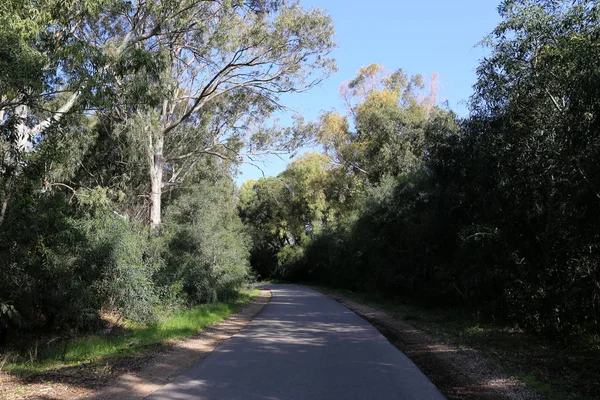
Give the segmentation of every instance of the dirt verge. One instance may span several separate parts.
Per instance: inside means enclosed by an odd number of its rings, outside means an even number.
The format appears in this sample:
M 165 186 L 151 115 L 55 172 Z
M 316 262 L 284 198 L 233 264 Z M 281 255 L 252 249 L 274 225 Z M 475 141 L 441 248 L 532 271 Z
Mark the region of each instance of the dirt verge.
M 244 328 L 265 306 L 270 300 L 272 293 L 268 290 L 261 290 L 260 295 L 242 309 L 216 325 L 207 328 L 194 337 L 164 344 L 157 344 L 142 354 L 112 358 L 105 362 L 64 368 L 35 375 L 23 380 L 16 377 L 0 373 L 0 400 L 41 399 L 45 400 L 72 399 L 138 399 L 146 397 L 204 358 L 226 340 Z
M 506 375 L 500 366 L 482 356 L 478 351 L 471 349 L 464 349 L 444 343 L 443 341 L 416 328 L 407 322 L 396 319 L 385 312 L 360 303 L 339 293 L 321 288 L 313 288 L 331 297 L 370 322 L 396 347 L 405 353 L 432 381 L 448 399 L 462 399 L 473 400 L 477 399 L 494 400 L 539 400 L 540 398 L 533 390 L 527 387 L 522 383 Z

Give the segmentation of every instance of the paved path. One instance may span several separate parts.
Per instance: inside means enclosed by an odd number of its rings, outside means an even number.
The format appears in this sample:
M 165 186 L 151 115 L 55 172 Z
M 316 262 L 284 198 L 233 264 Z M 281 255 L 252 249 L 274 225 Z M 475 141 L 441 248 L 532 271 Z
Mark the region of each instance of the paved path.
M 273 295 L 270 303 L 248 326 L 221 346 L 182 376 L 153 394 L 149 399 L 233 399 L 245 400 L 380 399 L 399 399 L 440 400 L 445 399 L 434 386 L 406 356 L 394 347 L 370 324 L 331 298 L 301 286 L 283 285 L 270 285 Z

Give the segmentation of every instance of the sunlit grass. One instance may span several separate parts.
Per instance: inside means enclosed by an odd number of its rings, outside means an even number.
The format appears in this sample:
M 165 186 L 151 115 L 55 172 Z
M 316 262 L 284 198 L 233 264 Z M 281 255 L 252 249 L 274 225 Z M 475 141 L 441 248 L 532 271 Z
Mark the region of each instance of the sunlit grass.
M 122 355 L 139 353 L 145 351 L 152 345 L 192 336 L 207 327 L 218 323 L 237 311 L 260 293 L 258 289 L 241 292 L 238 301 L 199 305 L 188 310 L 183 310 L 163 318 L 157 322 L 146 325 L 128 323 L 125 330 L 120 334 L 103 336 L 99 335 L 91 335 L 74 339 L 65 345 L 59 344 L 43 349 L 34 346 L 23 354 L 13 353 L 5 356 L 3 371 L 15 374 L 22 375 L 102 360 L 106 358 Z

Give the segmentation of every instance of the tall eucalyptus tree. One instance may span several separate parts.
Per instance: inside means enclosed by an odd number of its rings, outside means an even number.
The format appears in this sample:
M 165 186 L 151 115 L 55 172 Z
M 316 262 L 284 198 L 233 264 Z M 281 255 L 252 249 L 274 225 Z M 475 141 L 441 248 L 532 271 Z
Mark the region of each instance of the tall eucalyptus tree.
M 280 106 L 279 94 L 306 90 L 316 84 L 335 68 L 334 61 L 328 55 L 335 45 L 331 19 L 320 10 L 303 10 L 298 3 L 285 0 L 231 0 L 223 1 L 201 0 L 90 0 L 78 2 L 11 0 L 4 6 L 3 19 L 6 29 L 0 29 L 0 47 L 15 59 L 29 61 L 20 71 L 11 71 L 11 65 L 2 63 L 3 77 L 0 86 L 0 120 L 6 139 L 3 148 L 3 175 L 17 174 L 22 165 L 22 156 L 36 146 L 53 127 L 59 126 L 65 115 L 77 111 L 91 114 L 101 110 L 143 139 L 148 162 L 152 227 L 160 226 L 161 196 L 164 187 L 182 182 L 204 154 L 226 158 L 239 158 L 242 146 L 260 152 L 277 139 L 281 147 L 288 148 L 291 130 L 276 131 L 259 129 L 260 122 Z M 2 197 L 5 210 L 10 194 L 9 179 L 5 179 Z

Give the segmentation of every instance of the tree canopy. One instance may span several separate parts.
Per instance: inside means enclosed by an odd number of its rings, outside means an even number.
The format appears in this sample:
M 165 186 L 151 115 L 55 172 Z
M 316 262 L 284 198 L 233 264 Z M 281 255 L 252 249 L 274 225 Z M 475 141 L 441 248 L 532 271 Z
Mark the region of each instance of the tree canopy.
M 342 85 L 341 93 L 347 107 L 346 112 L 325 112 L 318 123 L 318 138 L 329 161 L 311 175 L 324 176 L 323 181 L 344 182 L 346 207 L 334 207 L 336 197 L 331 191 L 322 196 L 279 195 L 275 198 L 262 197 L 259 190 L 267 181 L 254 182 L 252 203 L 241 202 L 242 216 L 255 232 L 253 265 L 264 274 L 295 280 L 312 281 L 389 297 L 402 297 L 428 306 L 439 305 L 469 308 L 489 318 L 511 321 L 532 332 L 568 339 L 585 332 L 598 333 L 600 288 L 598 278 L 598 230 L 595 223 L 600 211 L 598 152 L 600 81 L 600 7 L 596 1 L 504 0 L 498 8 L 502 21 L 482 42 L 490 51 L 479 65 L 468 117 L 462 119 L 436 102 L 436 75 L 427 86 L 422 76 L 409 77 L 401 70 L 391 73 L 375 63 L 361 69 L 356 78 Z M 293 236 L 304 239 L 277 243 L 264 238 L 265 228 L 304 216 L 311 210 L 335 209 L 332 218 L 322 218 L 317 231 L 307 217 Z M 277 178 L 291 188 L 305 181 L 292 163 L 289 169 L 268 181 L 279 188 Z M 265 253 L 264 242 L 273 243 Z
M 91 331 L 101 326 L 105 313 L 144 323 L 186 306 L 232 298 L 251 280 L 271 277 L 303 282 L 310 281 L 433 306 L 460 308 L 540 334 L 567 340 L 598 332 L 600 301 L 599 264 L 600 168 L 600 6 L 593 0 L 503 0 L 499 6 L 500 24 L 482 41 L 489 53 L 479 64 L 468 116 L 460 118 L 438 99 L 438 79 L 368 64 L 340 88 L 343 110 L 323 111 L 315 122 L 296 114 L 285 128 L 273 123 L 275 113 L 284 109 L 283 96 L 309 90 L 335 71 L 333 25 L 326 12 L 286 0 L 150 0 L 144 1 L 106 0 L 7 0 L 0 4 L 0 272 L 0 327 L 10 325 L 15 341 L 22 333 Z M 292 160 L 284 172 L 235 186 L 239 165 L 270 153 L 291 153 L 308 144 L 311 150 Z
M 2 324 L 8 318 L 16 330 L 35 331 L 59 327 L 65 332 L 97 328 L 102 312 L 114 312 L 132 320 L 149 321 L 176 308 L 231 298 L 253 278 L 248 266 L 250 240 L 238 214 L 238 193 L 233 181 L 239 164 L 269 152 L 291 152 L 312 134 L 313 125 L 296 116 L 296 123 L 286 128 L 272 125 L 270 115 L 281 108 L 280 95 L 308 90 L 336 69 L 330 53 L 335 47 L 331 18 L 321 9 L 303 9 L 298 2 L 285 0 L 267 1 L 152 0 L 137 2 L 114 0 L 56 1 L 11 0 L 0 4 L 0 272 L 0 299 Z

